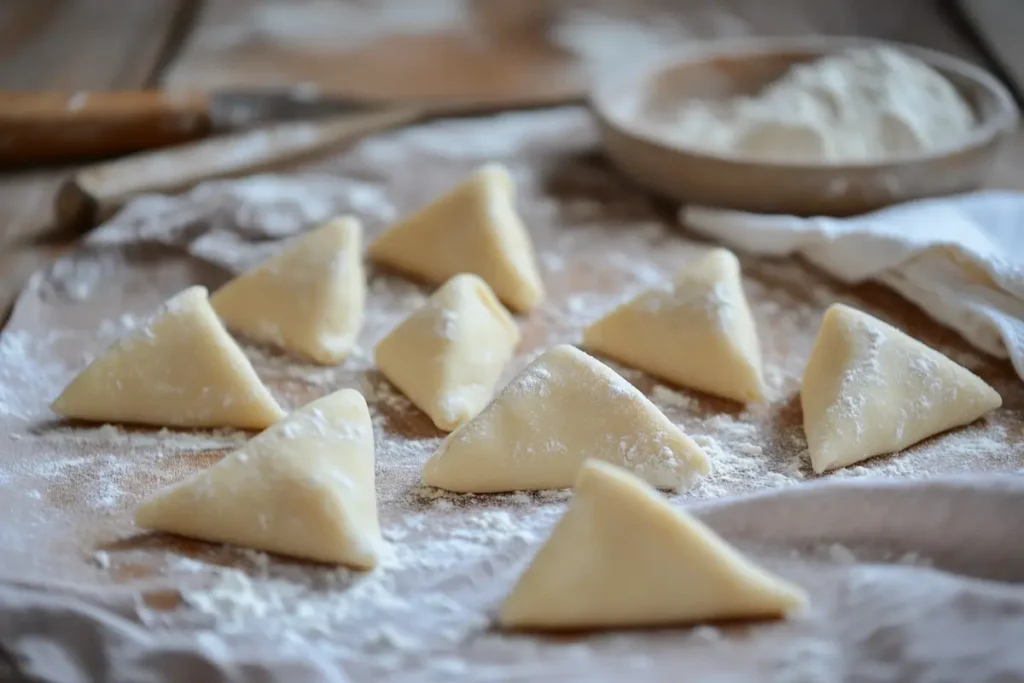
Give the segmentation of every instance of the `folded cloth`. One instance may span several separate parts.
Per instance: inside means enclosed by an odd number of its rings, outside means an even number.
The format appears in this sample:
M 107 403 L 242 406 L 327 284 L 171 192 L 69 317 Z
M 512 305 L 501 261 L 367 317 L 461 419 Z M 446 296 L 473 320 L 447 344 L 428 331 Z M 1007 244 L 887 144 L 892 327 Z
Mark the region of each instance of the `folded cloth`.
M 766 565 L 810 591 L 810 610 L 791 619 L 754 626 L 619 632 L 613 636 L 576 634 L 571 640 L 535 640 L 473 631 L 456 650 L 410 651 L 386 680 L 448 681 L 465 679 L 504 681 L 637 680 L 636 657 L 643 663 L 640 679 L 675 680 L 684 668 L 690 679 L 711 683 L 747 680 L 818 682 L 847 681 L 1024 681 L 1024 650 L 1020 646 L 1024 609 L 1024 547 L 1019 542 L 1019 520 L 1024 519 L 1024 477 L 1012 475 L 973 475 L 924 479 L 837 479 L 703 503 L 692 508 L 715 530 Z M 143 628 L 122 614 L 130 611 L 97 594 L 95 605 L 54 588 L 0 581 L 0 681 L 208 681 L 212 683 L 339 682 L 384 679 L 341 668 L 331 655 L 331 642 L 292 640 L 287 654 L 280 639 L 254 631 L 230 634 Z M 468 582 L 465 590 L 503 596 L 515 574 L 495 555 L 488 560 L 493 576 L 484 583 Z M 365 650 L 367 661 L 396 651 Z M 536 642 L 530 658 L 516 646 Z M 447 667 L 430 666 L 435 659 L 448 661 Z
M 266 650 L 241 652 L 228 646 L 215 632 L 193 634 L 152 632 L 130 621 L 110 607 L 91 604 L 52 586 L 35 587 L 0 580 L 0 681 L 131 681 L 139 683 L 170 683 L 174 681 L 202 681 L 206 683 L 250 683 L 280 681 L 299 683 L 348 683 L 344 672 L 311 650 L 303 653 L 302 657 L 277 655 Z
M 1000 358 L 1010 358 L 1019 376 L 1024 380 L 1024 193 L 985 191 L 961 195 L 916 201 L 849 218 L 801 217 L 782 215 L 761 215 L 696 206 L 682 208 L 680 218 L 686 227 L 749 253 L 778 256 L 797 254 L 848 284 L 874 279 L 897 291 L 939 322 L 957 331 L 977 349 Z

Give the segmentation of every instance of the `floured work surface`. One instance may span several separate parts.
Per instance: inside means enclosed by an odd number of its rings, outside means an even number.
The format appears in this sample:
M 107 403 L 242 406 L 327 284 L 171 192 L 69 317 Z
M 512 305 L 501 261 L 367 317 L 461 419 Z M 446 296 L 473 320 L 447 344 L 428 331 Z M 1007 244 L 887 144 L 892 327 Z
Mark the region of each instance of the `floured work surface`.
M 1 576 L 35 582 L 57 582 L 93 595 L 136 594 L 135 613 L 152 628 L 203 628 L 251 644 L 267 633 L 281 650 L 313 642 L 359 680 L 408 670 L 443 677 L 475 670 L 507 679 L 594 669 L 607 676 L 695 662 L 708 669 L 753 673 L 777 656 L 828 670 L 843 659 L 840 627 L 821 641 L 838 610 L 849 610 L 839 572 L 790 556 L 791 549 L 766 549 L 760 559 L 809 587 L 817 605 L 807 621 L 762 628 L 691 629 L 553 638 L 498 635 L 489 624 L 495 607 L 566 504 L 568 491 L 498 495 L 454 495 L 420 487 L 419 469 L 443 435 L 372 369 L 374 343 L 426 298 L 430 289 L 391 273 L 370 269 L 367 322 L 357 352 L 338 368 L 313 367 L 268 349 L 245 346 L 260 375 L 286 408 L 342 387 L 358 388 L 370 403 L 376 433 L 378 493 L 388 558 L 367 575 L 136 531 L 129 520 L 140 497 L 214 461 L 249 436 L 240 432 L 179 432 L 60 424 L 46 407 L 78 369 L 172 294 L 194 283 L 213 288 L 278 248 L 278 240 L 341 212 L 360 216 L 371 238 L 389 222 L 451 186 L 482 161 L 507 162 L 518 184 L 518 206 L 533 236 L 550 298 L 541 308 L 519 320 L 524 339 L 508 377 L 551 344 L 578 341 L 582 326 L 641 288 L 663 280 L 706 248 L 672 226 L 672 207 L 659 207 L 618 177 L 596 154 L 594 130 L 581 110 L 565 109 L 428 125 L 375 138 L 296 177 L 258 177 L 206 185 L 181 198 L 143 197 L 91 236 L 83 249 L 32 279 L 0 341 L 0 499 L 3 503 Z M 713 473 L 679 501 L 794 486 L 813 477 L 806 455 L 798 397 L 799 378 L 824 309 L 835 300 L 850 303 L 900 327 L 979 374 L 1002 394 L 1005 406 L 975 425 L 933 438 L 898 455 L 881 457 L 822 478 L 907 477 L 974 471 L 1013 472 L 1024 462 L 1024 389 L 1007 364 L 986 359 L 882 287 L 840 287 L 793 260 L 744 260 L 744 283 L 761 335 L 771 402 L 747 407 L 658 383 L 640 373 L 613 364 L 704 447 L 712 460 Z M 850 558 L 835 546 L 825 549 L 826 564 Z M 791 637 L 797 649 L 779 650 Z

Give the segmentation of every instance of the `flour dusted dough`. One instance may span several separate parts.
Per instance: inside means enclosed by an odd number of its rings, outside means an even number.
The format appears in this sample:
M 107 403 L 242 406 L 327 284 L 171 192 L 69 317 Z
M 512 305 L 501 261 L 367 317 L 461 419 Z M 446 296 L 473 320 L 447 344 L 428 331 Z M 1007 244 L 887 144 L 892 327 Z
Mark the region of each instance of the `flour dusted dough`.
M 477 415 L 492 398 L 497 384 L 519 341 L 520 335 L 514 321 L 484 281 L 475 275 L 463 274 L 454 277 L 433 294 L 426 304 L 403 322 L 378 344 L 375 351 L 375 362 L 380 371 L 418 407 L 428 415 L 439 429 L 450 431 Z
M 263 430 L 285 414 L 260 380 L 246 356 L 227 332 L 210 306 L 205 288 L 195 285 L 167 301 L 147 324 L 118 341 L 77 375 L 51 406 L 53 411 L 65 417 L 100 422 L 136 423 L 160 426 L 204 428 L 225 427 Z
M 389 229 L 369 246 L 369 255 L 373 260 L 438 284 L 461 272 L 475 273 L 485 280 L 504 303 L 516 311 L 527 311 L 544 299 L 543 285 L 536 265 L 534 251 L 528 232 L 515 210 L 514 184 L 507 170 L 498 164 L 489 164 L 480 168 L 458 186 Z
M 139 527 L 168 532 L 212 542 L 222 542 L 312 560 L 369 568 L 377 564 L 381 544 L 374 484 L 374 455 L 373 428 L 364 398 L 355 390 L 345 389 L 312 402 L 249 441 L 245 446 L 214 465 L 144 501 L 136 511 L 135 522 Z
M 714 249 L 694 264 L 680 272 L 671 286 L 646 291 L 588 327 L 584 332 L 584 346 L 587 350 L 604 355 L 673 383 L 738 401 L 755 401 L 764 395 L 760 348 L 755 324 L 742 289 L 739 261 L 726 249 Z
M 756 566 L 693 517 L 669 504 L 660 494 L 629 473 L 606 463 L 588 460 L 581 469 L 570 506 L 500 609 L 499 622 L 504 628 L 552 630 L 659 626 L 729 619 L 779 617 L 804 607 L 808 599 L 804 591 Z
M 636 389 L 603 364 L 571 346 L 560 345 L 548 350 L 510 382 L 478 416 L 449 435 L 424 467 L 424 483 L 456 492 L 495 492 L 521 490 L 557 489 L 571 486 L 583 461 L 590 456 L 624 466 L 659 488 L 674 489 L 687 485 L 696 474 L 706 474 L 709 467 L 705 453 Z
M 334 220 L 298 238 L 283 251 L 254 269 L 230 281 L 211 296 L 211 305 L 229 328 L 254 340 L 275 345 L 308 357 L 322 365 L 338 364 L 352 349 L 362 325 L 366 286 L 361 251 L 361 224 L 350 216 Z
M 823 321 L 804 374 L 801 393 L 805 429 L 812 466 L 817 473 L 855 463 L 880 454 L 898 451 L 937 433 L 972 422 L 985 413 L 1002 405 L 1000 395 L 976 375 L 939 353 L 876 318 L 844 305 L 836 304 L 829 308 Z

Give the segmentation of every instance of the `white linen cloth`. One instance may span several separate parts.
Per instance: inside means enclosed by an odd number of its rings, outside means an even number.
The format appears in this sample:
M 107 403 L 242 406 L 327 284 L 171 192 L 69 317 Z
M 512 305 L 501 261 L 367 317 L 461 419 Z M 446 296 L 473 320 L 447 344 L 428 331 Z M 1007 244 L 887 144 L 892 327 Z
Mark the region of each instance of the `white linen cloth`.
M 417 659 L 385 680 L 449 683 L 456 680 L 554 682 L 585 680 L 589 682 L 685 679 L 713 683 L 744 681 L 819 683 L 903 681 L 994 683 L 1024 680 L 1024 547 L 1019 542 L 1019 520 L 1024 518 L 1024 478 L 1012 475 L 974 475 L 925 479 L 837 479 L 702 503 L 690 508 L 719 533 L 811 593 L 810 611 L 784 621 L 734 628 L 716 624 L 712 638 L 694 637 L 690 628 L 653 630 L 637 641 L 635 654 L 650 668 L 637 669 L 611 647 L 618 634 L 579 634 L 564 645 L 577 648 L 575 657 L 523 659 L 502 648 L 474 651 L 471 641 L 449 655 L 465 660 L 464 670 L 432 668 Z M 102 681 L 248 683 L 359 683 L 370 678 L 347 671 L 313 644 L 292 643 L 289 653 L 260 633 L 229 641 L 215 631 L 185 632 L 147 629 L 135 623 L 124 589 L 84 600 L 54 585 L 32 586 L 0 578 L 0 681 Z M 469 581 L 452 596 L 460 601 L 481 588 Z M 764 557 L 748 542 L 776 549 Z
M 916 201 L 853 217 L 842 218 L 763 215 L 697 206 L 683 207 L 680 217 L 686 227 L 748 253 L 777 256 L 798 254 L 839 279 L 852 284 L 874 279 L 897 291 L 937 321 L 957 331 L 976 348 L 1000 358 L 1010 358 L 1018 375 L 1024 380 L 1024 192 L 984 191 L 968 194 Z

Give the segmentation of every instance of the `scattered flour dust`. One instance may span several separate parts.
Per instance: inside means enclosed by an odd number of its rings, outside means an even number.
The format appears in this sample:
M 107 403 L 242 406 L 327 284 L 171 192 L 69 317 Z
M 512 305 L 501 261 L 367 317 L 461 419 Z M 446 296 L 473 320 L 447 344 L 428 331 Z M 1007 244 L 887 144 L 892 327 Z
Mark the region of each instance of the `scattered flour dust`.
M 203 575 L 201 585 L 185 588 L 181 594 L 191 610 L 183 613 L 150 612 L 143 616 L 153 625 L 202 625 L 212 617 L 220 634 L 241 636 L 258 632 L 286 645 L 312 642 L 359 670 L 361 666 L 378 673 L 433 663 L 421 660 L 425 653 L 446 653 L 474 639 L 485 638 L 492 622 L 486 611 L 500 599 L 509 577 L 520 570 L 524 554 L 539 543 L 562 509 L 533 498 L 506 497 L 514 505 L 512 510 L 487 506 L 465 511 L 452 526 L 439 529 L 436 520 L 424 513 L 408 513 L 383 526 L 387 545 L 381 565 L 369 573 L 329 568 L 318 569 L 272 561 L 263 553 L 237 549 L 235 567 L 215 567 L 194 559 L 173 558 L 170 570 L 187 580 L 189 574 Z M 513 512 L 516 505 L 529 505 L 536 511 L 525 521 Z M 446 513 L 455 506 L 433 506 Z
M 27 482 L 19 488 L 31 498 L 57 505 L 72 505 L 84 511 L 114 511 L 138 502 L 137 483 L 141 478 L 168 485 L 189 471 L 188 459 L 194 454 L 227 451 L 244 444 L 250 435 L 241 431 L 226 429 L 190 433 L 173 430 L 135 430 L 107 424 L 96 427 L 55 427 L 11 435 L 12 439 L 45 451 L 46 457 L 19 459 L 0 469 L 0 484 L 8 481 Z
M 7 331 L 0 334 L 0 418 L 29 419 L 39 410 L 36 401 L 39 389 L 51 392 L 51 399 L 56 397 L 65 372 L 64 365 L 41 353 L 39 339 L 26 331 Z
M 846 565 L 851 565 L 864 562 L 874 562 L 928 567 L 934 565 L 931 559 L 914 552 L 907 552 L 897 553 L 876 548 L 864 548 L 852 547 L 837 543 L 829 543 L 804 550 L 796 549 L 792 551 L 798 556 L 805 556 L 816 557 L 835 564 Z

